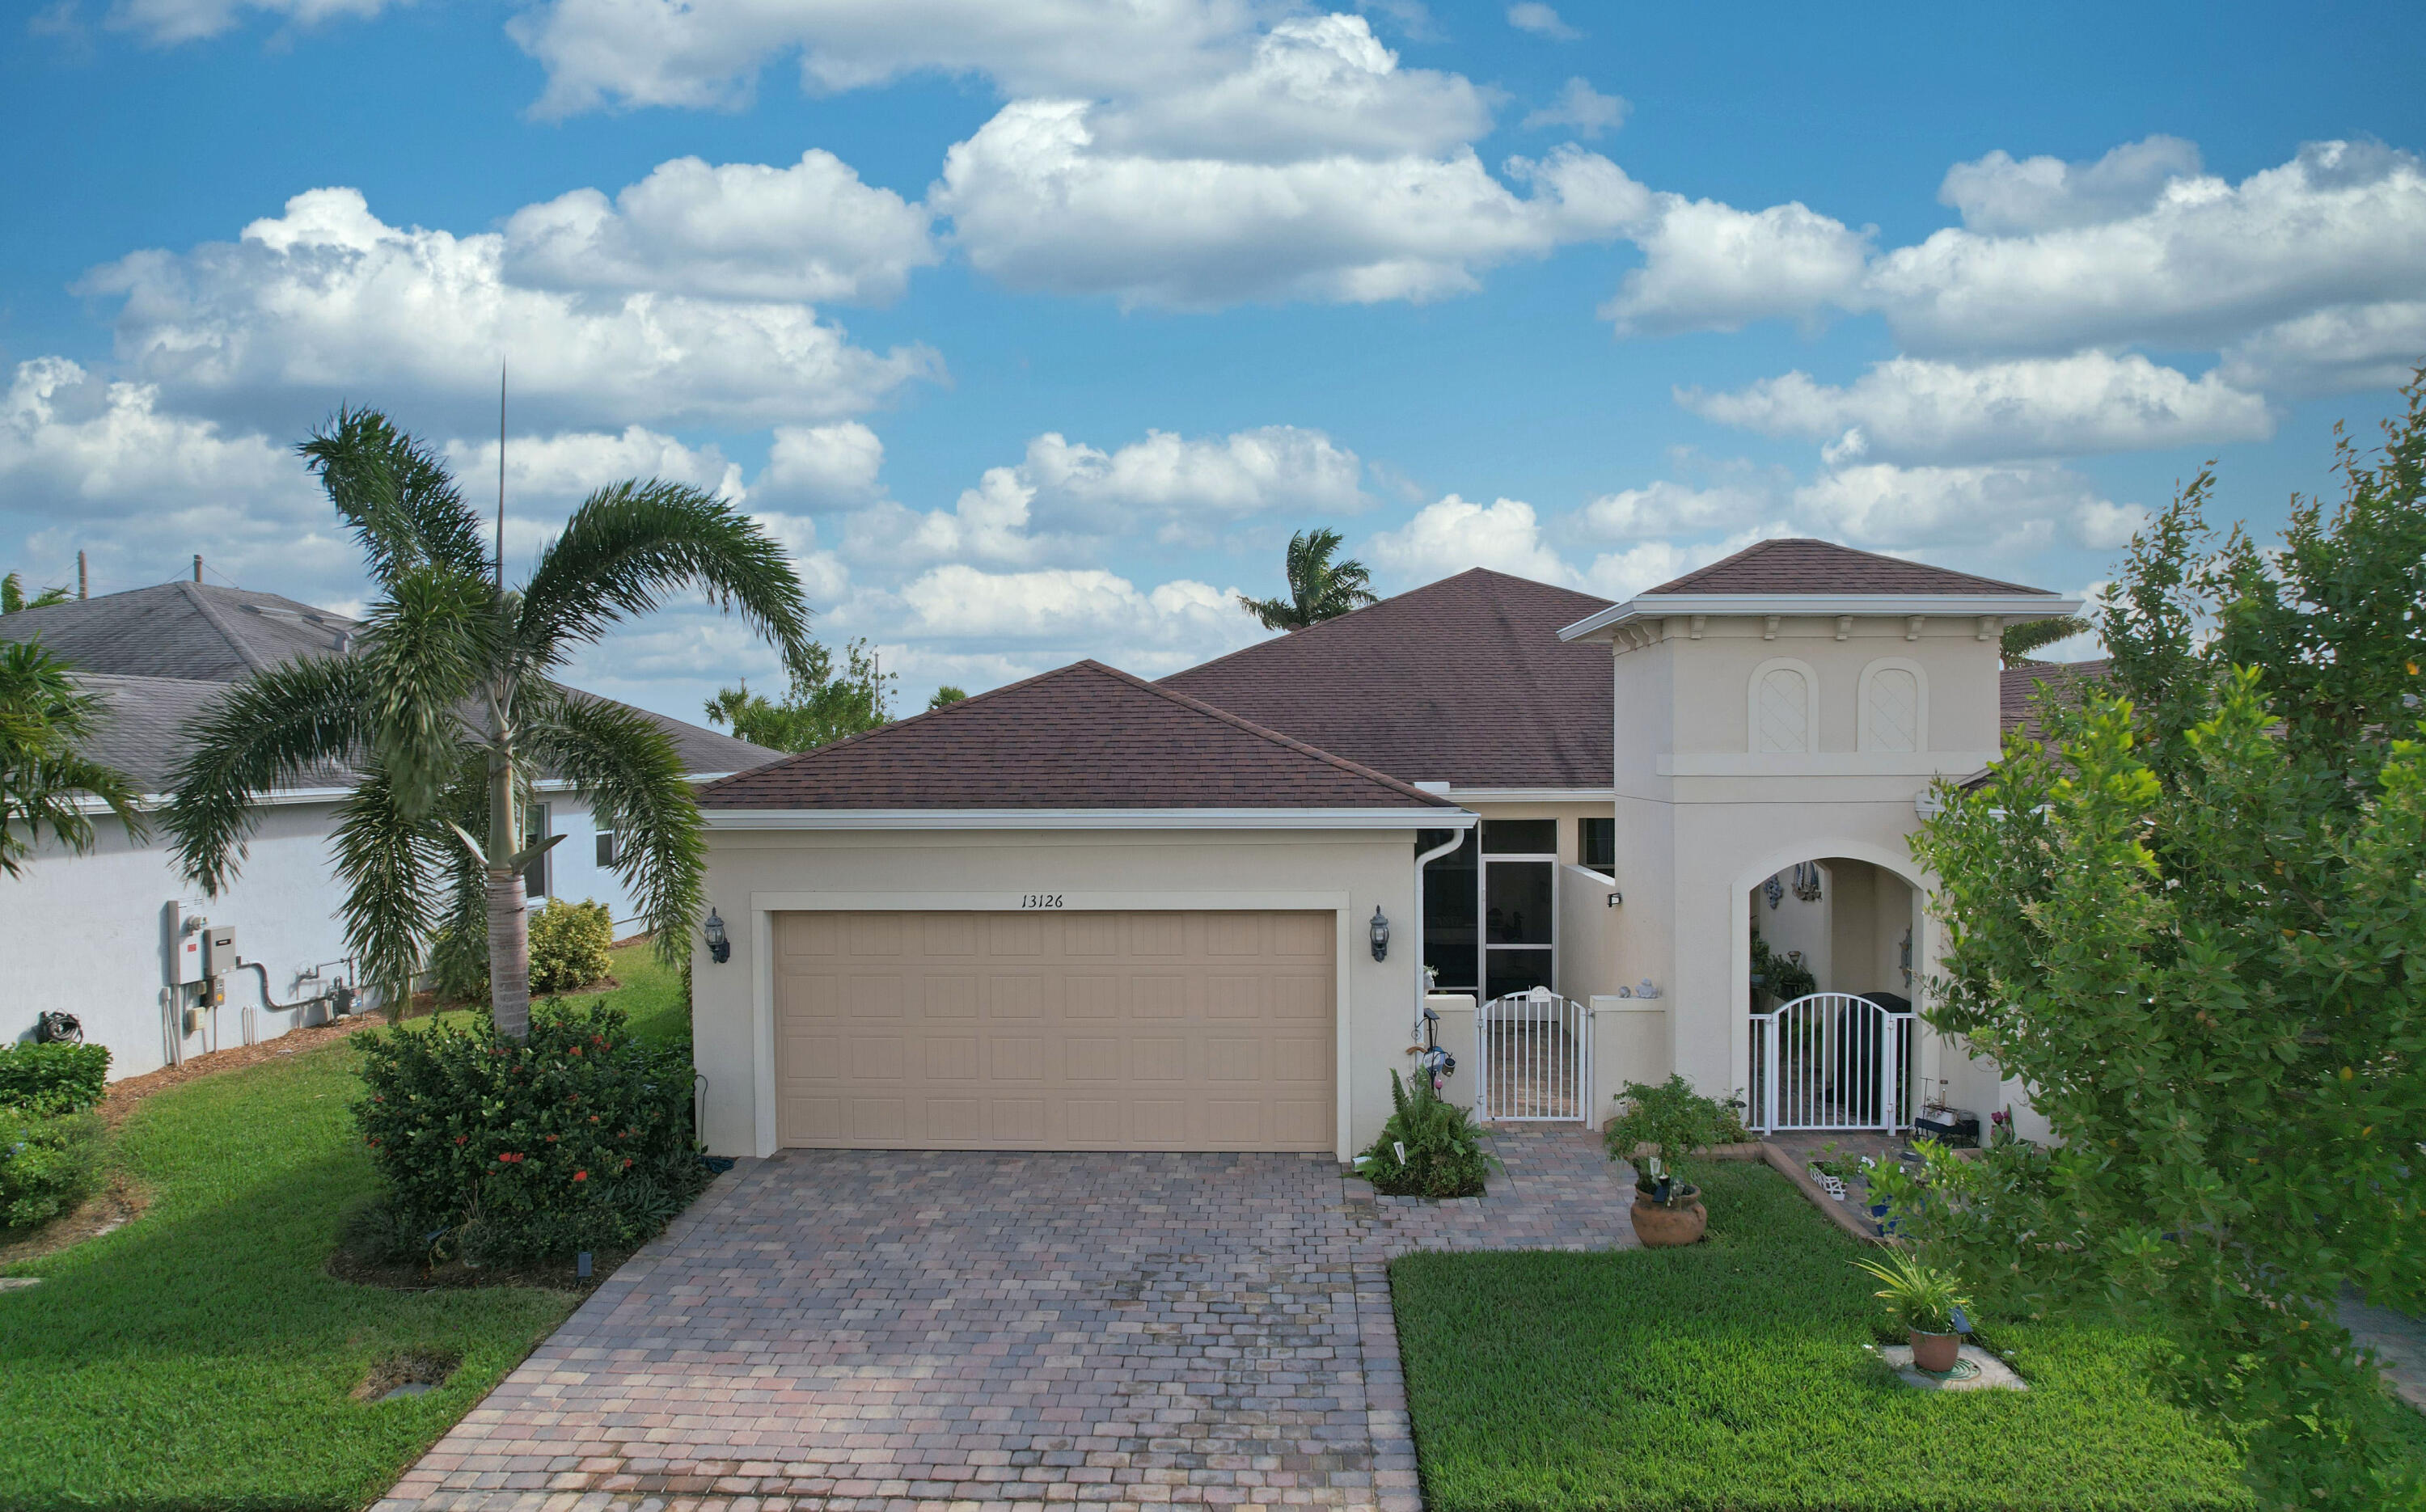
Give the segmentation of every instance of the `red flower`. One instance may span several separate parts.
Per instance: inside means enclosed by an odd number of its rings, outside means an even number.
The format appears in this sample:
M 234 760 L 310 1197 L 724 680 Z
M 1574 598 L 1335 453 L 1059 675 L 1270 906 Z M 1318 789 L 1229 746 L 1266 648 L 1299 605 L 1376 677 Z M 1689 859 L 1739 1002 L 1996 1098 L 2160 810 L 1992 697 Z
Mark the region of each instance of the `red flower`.
M 546 1142 L 557 1142 L 558 1137 L 556 1134 L 550 1134 L 545 1136 Z
M 577 1045 L 570 1047 L 570 1054 L 576 1056 L 582 1054 L 582 1048 Z
M 499 1153 L 498 1160 L 502 1163 L 522 1163 L 525 1159 L 525 1154 L 518 1152 Z
M 573 1179 L 576 1182 L 587 1181 L 587 1170 L 577 1170 L 574 1174 Z
M 466 1143 L 469 1137 L 463 1134 L 460 1134 L 456 1136 L 455 1142 L 459 1145 Z
M 634 1163 L 631 1158 L 627 1157 L 623 1160 L 623 1168 L 629 1168 Z

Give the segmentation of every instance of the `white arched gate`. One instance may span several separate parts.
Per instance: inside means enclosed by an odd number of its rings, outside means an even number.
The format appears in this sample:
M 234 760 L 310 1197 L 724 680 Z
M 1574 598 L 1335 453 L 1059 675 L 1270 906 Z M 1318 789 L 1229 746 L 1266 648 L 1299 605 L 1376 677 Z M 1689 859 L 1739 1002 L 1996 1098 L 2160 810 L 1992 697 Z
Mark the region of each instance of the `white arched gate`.
M 1590 1121 L 1591 1017 L 1586 1005 L 1540 988 L 1486 1001 L 1478 1008 L 1475 1057 L 1478 1062 L 1476 1113 L 1479 1119 L 1504 1121 Z
M 1865 997 L 1840 992 L 1818 992 L 1799 998 L 1768 1013 L 1751 1015 L 1751 1118 L 1762 1134 L 1788 1130 L 1899 1130 L 1910 1124 L 1917 1022 L 1911 1011 L 1897 1011 Z

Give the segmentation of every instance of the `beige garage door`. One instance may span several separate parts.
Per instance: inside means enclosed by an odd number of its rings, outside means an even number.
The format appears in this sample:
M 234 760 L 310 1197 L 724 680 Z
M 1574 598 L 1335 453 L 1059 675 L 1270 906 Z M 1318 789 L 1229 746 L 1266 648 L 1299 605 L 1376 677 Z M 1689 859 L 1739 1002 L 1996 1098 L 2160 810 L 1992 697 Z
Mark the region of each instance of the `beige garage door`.
M 1329 913 L 1274 912 L 798 912 L 775 916 L 779 1142 L 793 1147 L 1053 1150 L 1329 1151 L 1334 1143 L 1334 922 Z

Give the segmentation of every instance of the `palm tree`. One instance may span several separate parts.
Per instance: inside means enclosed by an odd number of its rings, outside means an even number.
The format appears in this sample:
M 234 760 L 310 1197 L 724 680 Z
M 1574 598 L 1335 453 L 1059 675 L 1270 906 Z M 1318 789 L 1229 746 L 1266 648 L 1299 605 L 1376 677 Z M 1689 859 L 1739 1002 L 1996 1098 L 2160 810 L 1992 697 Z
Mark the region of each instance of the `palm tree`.
M 1339 532 L 1322 526 L 1294 534 L 1286 554 L 1285 570 L 1291 597 L 1258 600 L 1239 595 L 1240 606 L 1257 618 L 1266 629 L 1296 631 L 1379 601 L 1369 589 L 1369 571 L 1355 559 L 1334 563 L 1330 559 L 1344 539 Z
M 671 738 L 637 711 L 559 687 L 548 674 L 625 619 L 655 610 L 664 592 L 694 587 L 776 644 L 790 667 L 805 659 L 808 612 L 782 549 L 731 506 L 683 484 L 628 481 L 599 489 L 579 506 L 519 589 L 505 587 L 502 562 L 484 550 L 481 524 L 434 455 L 375 410 L 346 410 L 298 448 L 363 546 L 379 597 L 366 613 L 360 655 L 291 660 L 242 683 L 195 721 L 166 820 L 186 873 L 213 896 L 232 883 L 264 794 L 337 763 L 359 774 L 340 811 L 335 844 L 348 947 L 397 1012 L 434 937 L 486 941 L 493 1018 L 501 1034 L 527 1035 L 529 976 L 524 870 L 550 843 L 524 831 L 532 778 L 543 770 L 572 781 L 602 827 L 630 840 L 617 863 L 669 963 L 680 958 L 698 910 L 704 855 L 701 821 Z
M 40 590 L 32 597 L 27 597 L 21 572 L 11 571 L 0 577 L 0 615 L 12 614 L 25 609 L 45 607 L 68 601 L 69 595 L 65 587 L 53 587 Z
M 79 748 L 94 732 L 99 700 L 73 685 L 67 665 L 53 656 L 36 640 L 0 644 L 0 876 L 18 877 L 45 829 L 72 853 L 88 853 L 93 844 L 93 827 L 78 797 L 97 798 L 116 815 L 132 839 L 141 840 L 146 831 L 132 785 L 124 774 L 84 756 Z
M 2000 637 L 2000 651 L 2003 665 L 2008 668 L 2038 664 L 2031 652 L 2094 629 L 2089 620 L 2078 617 L 2059 617 L 2018 623 L 2004 628 Z

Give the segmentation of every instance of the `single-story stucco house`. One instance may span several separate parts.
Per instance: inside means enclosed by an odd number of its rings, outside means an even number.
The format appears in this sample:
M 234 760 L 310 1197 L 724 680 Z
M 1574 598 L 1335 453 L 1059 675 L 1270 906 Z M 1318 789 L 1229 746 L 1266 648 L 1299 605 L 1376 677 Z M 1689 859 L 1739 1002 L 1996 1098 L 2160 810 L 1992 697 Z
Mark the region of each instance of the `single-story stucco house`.
M 31 1037 L 40 1013 L 63 1009 L 78 1016 L 86 1040 L 110 1048 L 112 1079 L 156 1070 L 192 1054 L 267 1038 L 332 1016 L 338 984 L 357 985 L 337 912 L 344 893 L 332 872 L 330 838 L 354 775 L 332 767 L 266 800 L 235 885 L 213 900 L 183 878 L 160 828 L 137 844 L 112 820 L 98 822 L 93 851 L 77 857 L 46 841 L 18 877 L 0 877 L 0 1042 Z M 152 810 L 164 803 L 168 778 L 187 751 L 184 727 L 243 678 L 293 658 L 351 654 L 361 647 L 355 620 L 265 591 L 180 581 L 0 616 L 0 640 L 36 640 L 74 668 L 75 681 L 101 703 L 100 732 L 86 753 L 130 775 Z M 624 921 L 634 909 L 616 868 L 615 836 L 600 833 L 570 782 L 542 779 L 532 830 L 567 837 L 535 862 L 526 881 L 534 898 L 596 899 Z M 779 753 L 679 721 L 650 715 L 671 736 L 696 783 L 770 761 Z M 204 968 L 204 925 L 226 933 L 244 970 L 228 974 L 224 1004 L 208 1007 L 196 974 Z
M 1601 1121 L 1621 1085 L 1681 1072 L 1705 1092 L 1745 1095 L 1755 1126 L 1901 1127 L 1929 1102 L 1981 1112 L 2023 1102 L 2020 1090 L 1914 1021 L 1909 997 L 1937 954 L 1926 877 L 1906 846 L 1935 779 L 1972 777 L 1996 758 L 2016 693 L 2000 668 L 1999 631 L 2079 607 L 2054 593 L 1809 539 L 1770 540 L 1621 603 L 1478 569 L 1153 683 L 1087 661 L 703 787 L 720 951 L 694 957 L 694 1040 L 711 1150 L 747 1155 L 790 1147 L 1307 1151 L 1345 1158 L 1376 1136 L 1416 1046 L 1433 1037 L 1460 1062 L 1447 1093 L 1503 1115 Z M 1755 981 L 1754 939 L 1813 973 L 1819 994 L 1779 1005 Z

